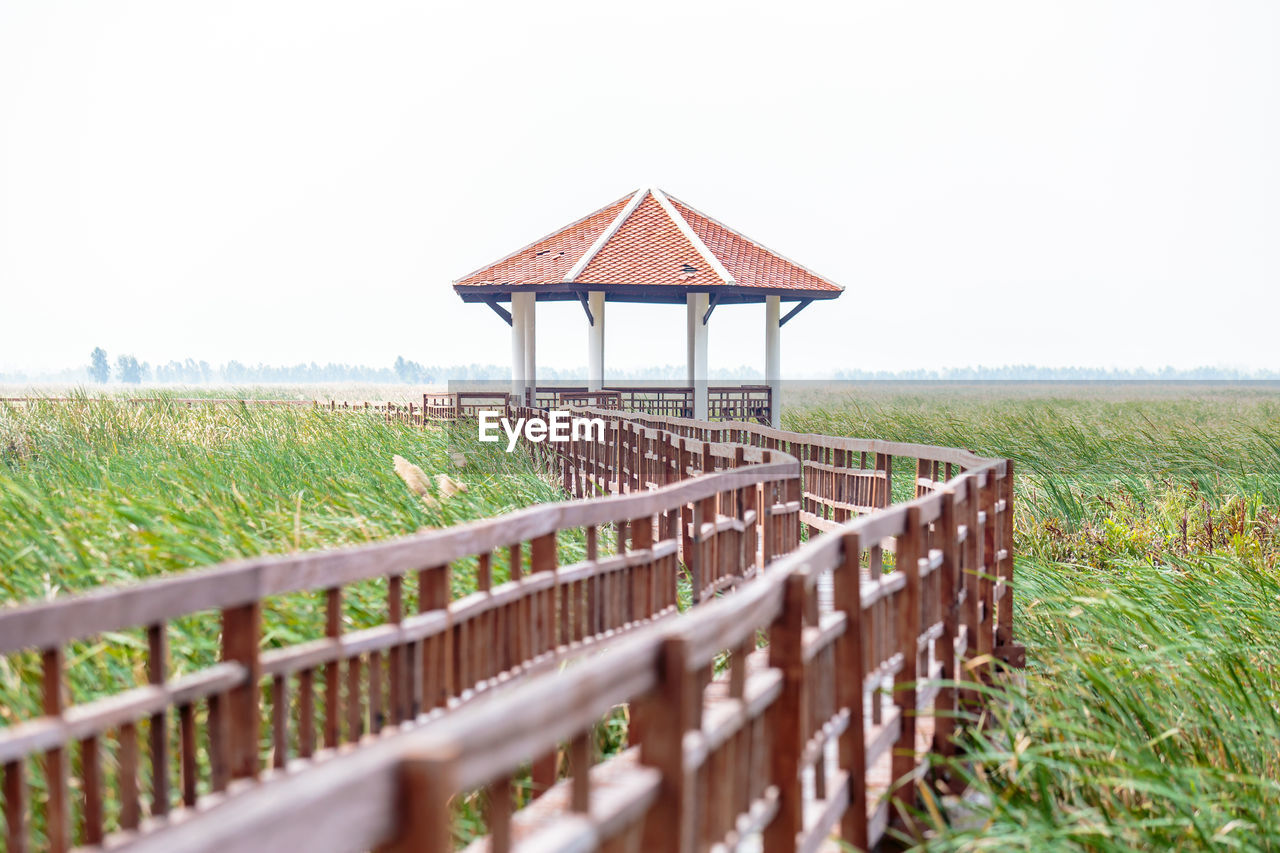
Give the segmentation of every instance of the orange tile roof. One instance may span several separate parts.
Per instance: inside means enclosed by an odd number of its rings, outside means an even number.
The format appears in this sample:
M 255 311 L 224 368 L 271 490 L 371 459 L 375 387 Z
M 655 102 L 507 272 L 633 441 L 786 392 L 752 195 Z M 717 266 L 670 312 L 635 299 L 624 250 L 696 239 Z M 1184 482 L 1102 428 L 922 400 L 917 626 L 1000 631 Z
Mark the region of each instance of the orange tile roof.
M 461 285 L 495 284 L 535 284 L 561 282 L 574 264 L 591 245 L 598 235 L 605 230 L 622 210 L 629 200 L 627 196 L 490 265 L 480 269 L 455 283 Z
M 576 278 L 578 282 L 597 284 L 701 285 L 713 286 L 724 283 L 705 261 L 697 249 L 682 233 L 657 200 L 650 194 L 645 196 L 639 205 Z
M 503 286 L 540 285 L 578 285 L 596 287 L 652 288 L 669 294 L 673 288 L 713 293 L 720 288 L 734 288 L 737 294 L 754 291 L 784 295 L 789 291 L 808 298 L 830 298 L 840 294 L 843 288 L 770 250 L 657 189 L 639 190 L 536 242 L 453 283 L 460 294 L 474 288 L 500 292 Z

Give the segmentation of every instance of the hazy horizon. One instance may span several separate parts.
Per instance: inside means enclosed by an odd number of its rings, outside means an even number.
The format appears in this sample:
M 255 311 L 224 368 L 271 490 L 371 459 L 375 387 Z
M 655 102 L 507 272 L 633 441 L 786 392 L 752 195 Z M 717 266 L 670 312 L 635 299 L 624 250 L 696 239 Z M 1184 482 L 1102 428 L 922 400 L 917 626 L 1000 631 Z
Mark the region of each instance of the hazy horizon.
M 1280 369 L 1274 332 L 1280 293 L 1280 6 L 1265 2 L 992 2 L 862 6 L 752 3 L 542 4 L 235 2 L 203 7 L 148 0 L 127 4 L 4 4 L 0 25 L 0 372 L 42 372 L 83 365 L 94 346 L 147 361 L 390 364 L 398 354 L 425 364 L 507 363 L 508 327 L 483 305 L 462 305 L 449 282 L 639 187 L 652 183 L 847 287 L 843 298 L 804 310 L 782 330 L 782 372 L 939 369 L 983 365 Z M 609 305 L 606 368 L 684 361 L 682 306 Z M 763 368 L 763 307 L 720 306 L 710 321 L 710 366 Z M 539 367 L 585 365 L 586 323 L 577 303 L 539 305 Z

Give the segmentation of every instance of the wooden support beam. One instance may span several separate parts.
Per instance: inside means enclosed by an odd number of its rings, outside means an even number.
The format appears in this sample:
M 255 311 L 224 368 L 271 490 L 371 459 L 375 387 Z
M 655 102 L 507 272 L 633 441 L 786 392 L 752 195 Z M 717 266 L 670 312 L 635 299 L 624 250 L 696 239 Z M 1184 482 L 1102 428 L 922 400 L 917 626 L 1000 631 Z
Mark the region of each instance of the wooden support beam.
M 587 292 L 583 291 L 578 293 L 579 300 L 587 317 L 589 325 L 594 327 L 595 323 L 595 320 L 589 305 L 589 297 Z
M 709 304 L 702 318 L 702 324 L 706 325 L 709 319 L 719 302 L 720 297 L 719 294 L 712 294 L 709 299 Z
M 500 305 L 497 299 L 485 299 L 485 303 L 496 313 L 510 326 L 513 322 L 511 313 Z
M 778 326 L 783 326 L 792 318 L 814 301 L 811 299 L 803 299 L 785 315 L 781 319 Z

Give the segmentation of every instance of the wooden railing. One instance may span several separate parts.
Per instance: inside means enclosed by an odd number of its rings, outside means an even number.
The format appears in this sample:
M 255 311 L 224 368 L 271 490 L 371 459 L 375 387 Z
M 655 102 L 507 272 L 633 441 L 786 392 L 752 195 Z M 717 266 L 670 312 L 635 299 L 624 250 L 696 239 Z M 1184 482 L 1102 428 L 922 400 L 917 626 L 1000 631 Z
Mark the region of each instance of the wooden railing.
M 932 753 L 950 754 L 957 709 L 980 702 L 983 669 L 961 666 L 963 660 L 1016 654 L 1009 623 L 1011 470 L 1004 461 L 985 461 L 932 494 L 858 518 L 772 562 L 761 577 L 673 619 L 648 626 L 553 676 L 536 678 L 478 701 L 467 710 L 250 794 L 145 843 L 138 849 L 174 851 L 267 849 L 282 846 L 321 850 L 391 849 L 445 851 L 454 849 L 451 801 L 464 791 L 482 790 L 488 837 L 474 844 L 482 849 L 585 849 L 694 850 L 736 846 L 758 831 L 765 850 L 813 850 L 835 830 L 850 844 L 866 850 L 884 837 L 894 800 L 910 800 Z M 625 491 L 634 486 L 624 452 L 607 459 L 575 451 L 561 455 L 590 482 Z M 562 779 L 523 808 L 516 809 L 521 768 L 551 753 L 563 756 Z M 595 755 L 593 729 L 624 703 L 631 709 L 627 748 L 606 758 Z M 646 438 L 621 428 L 622 443 Z
M 542 408 L 578 405 L 595 405 L 601 408 L 619 408 L 626 411 L 661 416 L 691 418 L 694 405 L 694 388 L 690 386 L 658 385 L 646 386 L 610 385 L 601 392 L 590 392 L 584 387 L 538 386 L 535 397 L 536 405 Z M 708 415 L 711 420 L 745 420 L 765 424 L 769 423 L 772 410 L 772 388 L 767 385 L 713 385 L 708 387 Z M 617 405 L 604 404 L 604 399 L 617 400 Z M 596 400 L 589 400 L 594 395 L 601 395 Z
M 965 658 L 992 654 L 1017 665 L 1021 653 L 1012 636 L 1012 464 L 949 449 L 782 432 L 746 422 L 708 423 L 594 409 L 608 424 L 604 439 L 534 447 L 576 500 L 374 546 L 237 563 L 98 593 L 0 611 L 0 655 L 40 654 L 41 715 L 0 729 L 7 850 L 26 850 L 37 827 L 48 850 L 119 842 L 141 850 L 362 849 L 451 849 L 449 799 L 484 787 L 489 847 L 700 849 L 762 833 L 766 850 L 812 850 L 838 826 L 842 837 L 861 848 L 877 843 L 889 819 L 891 795 L 907 801 L 931 751 L 947 754 L 956 704 L 980 695 L 963 687 Z M 66 702 L 66 666 L 72 645 L 130 627 L 146 630 L 145 682 L 84 705 Z M 220 612 L 221 662 L 180 679 L 168 679 L 167 627 L 174 619 L 207 610 Z M 262 612 L 275 596 L 315 594 L 324 600 L 324 629 L 316 639 L 260 652 Z M 343 587 L 376 579 L 385 584 L 386 621 L 363 631 L 343 631 Z M 627 749 L 602 761 L 592 754 L 592 727 L 622 703 L 631 707 Z M 915 501 L 889 506 L 892 457 L 915 456 L 922 483 Z M 451 564 L 474 562 L 478 591 L 450 601 Z M 512 782 L 530 762 L 536 799 L 516 811 Z M 676 616 L 680 579 L 688 579 L 694 607 Z M 138 733 L 146 727 L 149 773 L 144 773 Z M 116 761 L 109 778 L 102 761 L 109 741 Z M 600 553 L 607 532 L 613 533 L 615 555 Z M 559 565 L 576 543 L 584 558 Z
M 46 792 L 39 818 L 49 849 L 101 844 L 109 825 L 136 832 L 146 816 L 163 818 L 177 803 L 195 808 L 204 795 L 224 793 L 234 781 L 258 778 L 264 753 L 275 769 L 404 724 L 417 722 L 516 677 L 547 669 L 623 630 L 675 613 L 679 540 L 670 537 L 644 538 L 650 528 L 675 530 L 666 519 L 693 501 L 729 505 L 720 494 L 794 481 L 796 461 L 768 450 L 725 458 L 726 449 L 700 447 L 699 458 L 726 470 L 675 469 L 666 488 L 609 502 L 585 501 L 540 506 L 499 518 L 364 548 L 245 561 L 122 588 L 0 611 L 0 654 L 12 659 L 30 649 L 40 653 L 41 716 L 0 728 L 8 850 L 24 850 L 30 837 L 29 776 Z M 137 626 L 146 630 L 145 685 L 123 686 L 107 697 L 80 705 L 67 702 L 66 662 L 71 645 Z M 168 625 L 174 620 L 208 610 L 220 611 L 222 663 L 176 680 L 168 679 Z M 314 640 L 260 652 L 262 610 L 278 597 L 298 593 L 321 595 L 325 613 L 322 633 Z M 373 578 L 385 582 L 385 624 L 360 631 L 343 632 L 343 587 Z M 475 561 L 478 591 L 451 602 L 450 564 Z M 139 790 L 139 724 L 147 721 L 150 791 Z M 563 566 L 559 554 L 571 534 L 579 533 L 586 558 Z M 599 526 L 620 526 L 617 555 L 599 552 Z M 109 797 L 103 785 L 103 752 L 115 755 L 119 782 Z M 494 584 L 493 571 L 504 567 L 511 580 Z M 39 774 L 26 765 L 35 756 L 43 757 Z M 734 535 L 754 519 L 740 517 Z M 754 573 L 756 565 L 738 564 L 737 570 Z M 179 798 L 169 788 L 178 779 Z

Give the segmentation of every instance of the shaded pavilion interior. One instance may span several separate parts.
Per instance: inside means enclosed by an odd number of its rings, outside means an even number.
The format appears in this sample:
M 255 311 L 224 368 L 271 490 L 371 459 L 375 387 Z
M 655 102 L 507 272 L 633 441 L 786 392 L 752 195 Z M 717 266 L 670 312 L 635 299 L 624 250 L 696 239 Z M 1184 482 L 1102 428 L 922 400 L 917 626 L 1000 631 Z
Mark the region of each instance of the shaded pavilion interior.
M 684 304 L 686 308 L 686 376 L 692 399 L 691 416 L 708 419 L 708 336 L 713 313 L 719 305 L 764 303 L 765 378 L 770 390 L 769 420 L 777 427 L 780 409 L 781 326 L 814 301 L 838 298 L 844 288 L 758 243 L 657 188 L 641 188 L 452 283 L 463 302 L 487 304 L 511 326 L 513 395 L 532 402 L 537 388 L 537 303 L 574 300 L 581 303 L 587 325 L 588 391 L 604 391 L 606 307 L 610 303 Z M 792 303 L 784 314 L 781 303 Z

